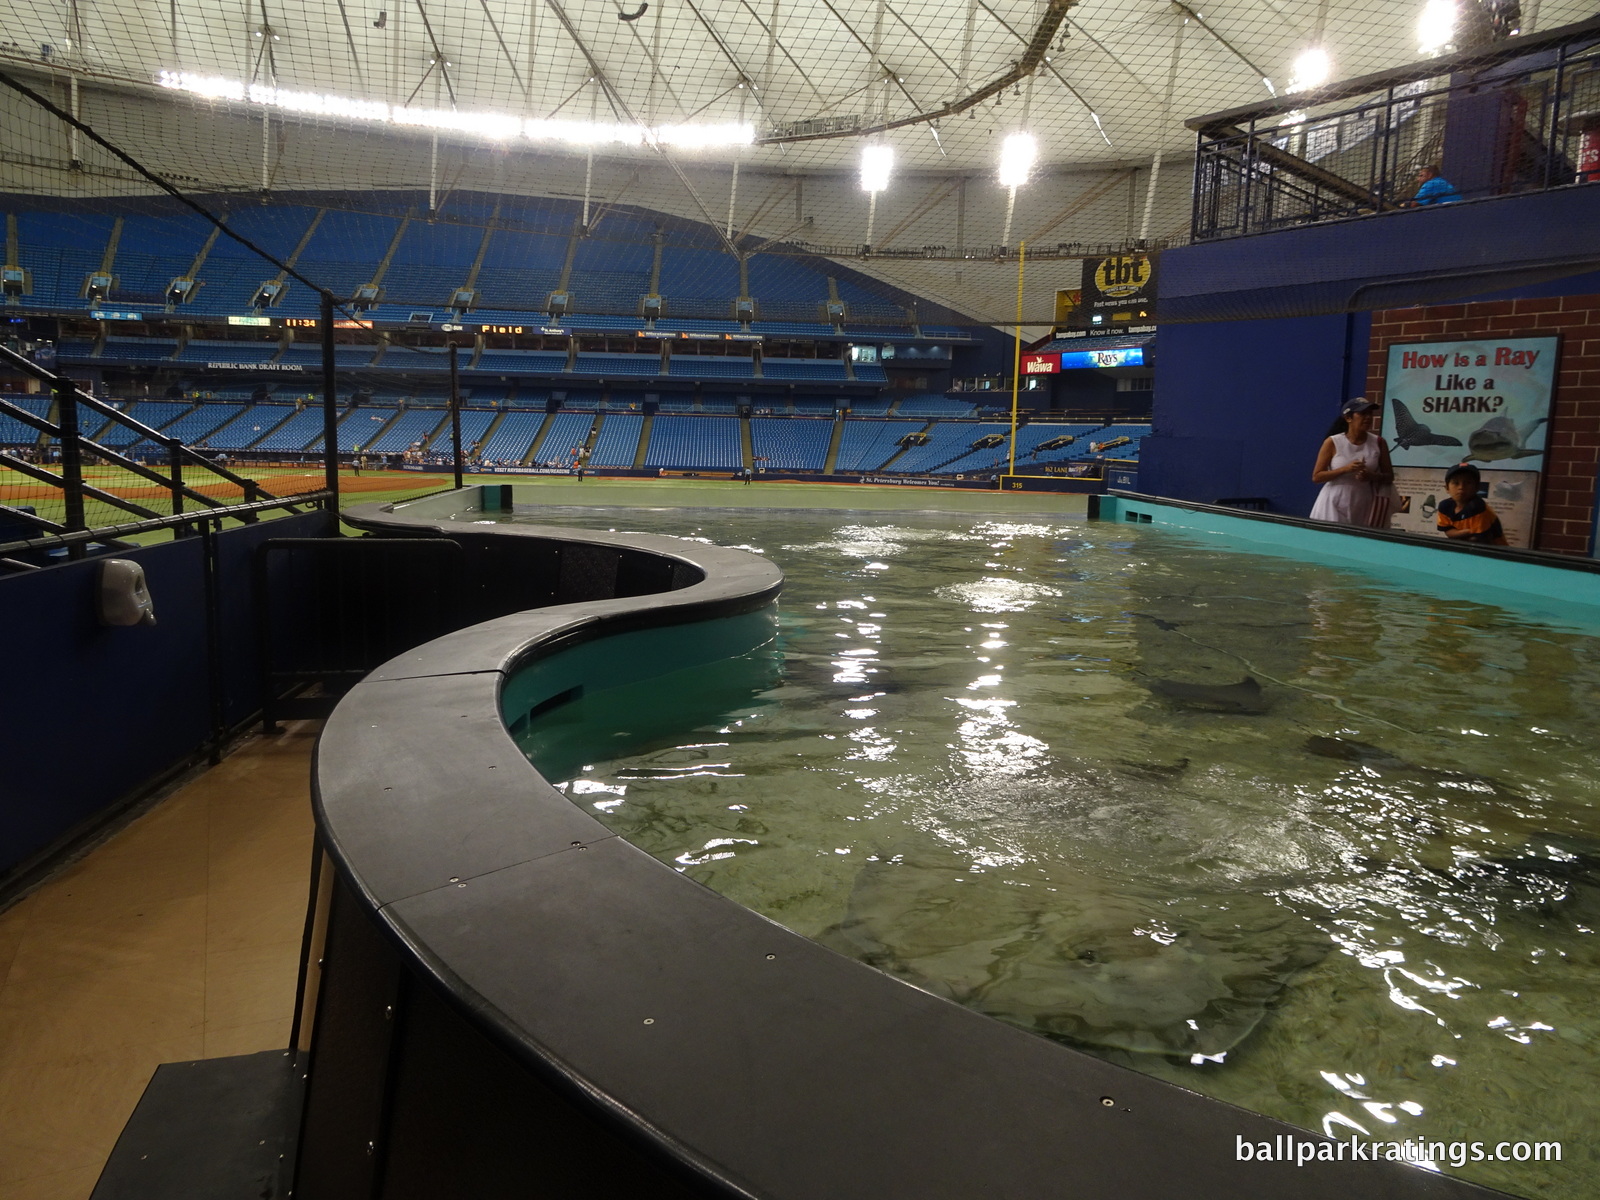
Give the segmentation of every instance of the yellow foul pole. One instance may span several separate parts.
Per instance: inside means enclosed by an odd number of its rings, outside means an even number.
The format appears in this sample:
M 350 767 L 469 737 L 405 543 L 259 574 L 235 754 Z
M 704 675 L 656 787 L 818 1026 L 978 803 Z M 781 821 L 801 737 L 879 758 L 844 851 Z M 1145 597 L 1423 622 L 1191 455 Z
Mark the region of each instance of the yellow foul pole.
M 1008 451 L 1008 476 L 1014 475 L 1015 461 L 1015 439 L 1017 430 L 1020 378 L 1020 361 L 1022 338 L 1023 300 L 1023 285 L 1025 261 L 1025 241 L 1019 243 L 1019 256 L 1013 378 L 1011 416 L 1011 427 Z

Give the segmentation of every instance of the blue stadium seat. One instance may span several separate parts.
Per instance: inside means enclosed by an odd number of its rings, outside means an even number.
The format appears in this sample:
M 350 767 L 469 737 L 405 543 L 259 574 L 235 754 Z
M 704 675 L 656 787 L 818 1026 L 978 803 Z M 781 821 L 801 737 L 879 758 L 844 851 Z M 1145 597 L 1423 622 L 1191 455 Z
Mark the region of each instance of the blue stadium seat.
M 643 416 L 629 413 L 612 413 L 605 416 L 591 452 L 589 463 L 597 467 L 631 467 L 636 456 L 643 424 Z
M 755 466 L 771 470 L 822 471 L 834 428 L 832 420 L 781 418 L 751 418 L 750 428 Z
M 738 418 L 724 417 L 659 415 L 654 420 L 643 465 L 648 468 L 724 470 L 740 470 L 743 465 Z
M 562 466 L 573 462 L 572 447 L 582 447 L 587 440 L 595 420 L 593 412 L 561 412 L 554 415 L 547 430 L 534 451 L 534 461 L 538 463 L 554 462 Z
M 507 413 L 479 451 L 479 458 L 485 463 L 514 465 L 523 462 L 545 418 L 545 414 L 528 411 L 513 411 Z
M 889 457 L 899 451 L 898 440 L 908 434 L 922 430 L 924 423 L 920 421 L 887 421 L 846 418 L 834 469 L 836 473 L 870 472 L 878 470 Z

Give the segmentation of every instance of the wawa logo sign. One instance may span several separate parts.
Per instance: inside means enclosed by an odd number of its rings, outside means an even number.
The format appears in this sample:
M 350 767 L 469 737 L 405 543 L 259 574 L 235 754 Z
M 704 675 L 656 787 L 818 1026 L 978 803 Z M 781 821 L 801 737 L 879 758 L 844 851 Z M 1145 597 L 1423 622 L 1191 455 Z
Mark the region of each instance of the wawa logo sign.
M 1022 359 L 1022 374 L 1027 375 L 1058 373 L 1061 369 L 1061 360 L 1059 354 L 1023 354 Z

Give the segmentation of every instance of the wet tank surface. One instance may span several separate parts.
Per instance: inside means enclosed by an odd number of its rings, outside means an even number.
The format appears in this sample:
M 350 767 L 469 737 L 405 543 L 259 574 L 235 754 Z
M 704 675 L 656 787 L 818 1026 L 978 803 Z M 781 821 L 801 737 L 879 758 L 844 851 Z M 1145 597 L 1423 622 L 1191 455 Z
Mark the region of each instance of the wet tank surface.
M 1590 1139 L 1600 1095 L 1593 996 L 1600 985 L 1600 756 L 1591 733 L 1600 686 L 1600 638 L 1464 599 L 1402 590 L 1357 572 L 1219 550 L 1158 529 L 976 514 L 557 509 L 541 510 L 545 523 L 676 534 L 764 552 L 787 572 L 776 640 L 732 663 L 583 697 L 523 734 L 531 759 L 576 802 L 645 850 L 742 904 L 899 978 L 995 1017 L 1185 1086 L 1341 1138 L 1563 1142 L 1564 1162 L 1438 1164 L 1523 1196 L 1590 1196 Z

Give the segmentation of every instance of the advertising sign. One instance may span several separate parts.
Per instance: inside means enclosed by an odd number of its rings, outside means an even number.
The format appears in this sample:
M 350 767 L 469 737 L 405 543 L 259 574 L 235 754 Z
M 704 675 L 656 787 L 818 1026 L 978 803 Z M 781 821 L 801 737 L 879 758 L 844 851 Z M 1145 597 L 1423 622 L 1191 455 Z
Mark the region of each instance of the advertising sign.
M 1083 293 L 1081 289 L 1072 289 L 1068 290 L 1057 290 L 1055 294 L 1054 324 L 1058 327 L 1066 326 L 1073 323 L 1076 311 L 1081 306 Z
M 1122 366 L 1141 366 L 1144 360 L 1142 347 L 1101 350 L 1065 351 L 1059 355 L 1061 369 L 1102 368 Z
M 1023 376 L 1058 373 L 1061 369 L 1061 355 L 1055 354 L 1030 353 L 1021 356 L 1021 368 Z
M 1480 468 L 1482 485 L 1480 493 L 1499 519 L 1510 547 L 1531 548 L 1541 473 L 1530 471 L 1489 470 Z M 1396 531 L 1443 538 L 1437 527 L 1436 518 L 1438 503 L 1446 497 L 1442 469 L 1395 466 L 1395 486 L 1400 498 L 1389 527 Z
M 1400 344 L 1389 347 L 1382 435 L 1387 440 L 1395 466 L 1431 468 L 1437 472 L 1463 461 L 1499 471 L 1540 472 L 1543 468 L 1559 340 L 1556 336 Z
M 1157 266 L 1155 255 L 1127 254 L 1086 261 L 1081 303 L 1073 314 L 1073 324 L 1086 328 L 1102 328 L 1152 320 L 1155 312 Z

